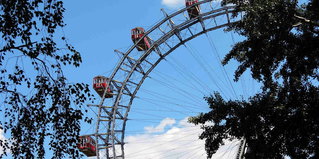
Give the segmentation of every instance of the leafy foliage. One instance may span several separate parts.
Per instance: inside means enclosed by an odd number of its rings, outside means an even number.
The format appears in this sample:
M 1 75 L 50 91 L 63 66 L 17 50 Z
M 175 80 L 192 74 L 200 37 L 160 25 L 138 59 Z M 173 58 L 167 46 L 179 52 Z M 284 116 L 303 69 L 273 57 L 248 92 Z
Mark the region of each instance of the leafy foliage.
M 77 139 L 79 134 L 80 126 L 80 121 L 83 115 L 81 110 L 84 103 L 87 99 L 91 99 L 91 95 L 89 92 L 88 85 L 81 83 L 69 83 L 63 73 L 63 68 L 67 65 L 79 66 L 82 60 L 80 54 L 67 41 L 59 29 L 64 28 L 63 15 L 65 9 L 61 0 L 2 0 L 0 3 L 0 33 L 2 40 L 0 47 L 0 86 L 1 104 L 0 113 L 4 115 L 4 119 L 0 121 L 0 129 L 11 134 L 10 143 L 7 141 L 0 141 L 0 145 L 5 149 L 10 149 L 14 158 L 44 158 L 45 152 L 44 143 L 48 144 L 53 153 L 53 158 L 61 158 L 65 157 L 78 158 L 79 154 L 76 148 Z M 86 117 L 85 121 L 90 121 Z M 7 155 L 6 152 L 2 155 Z
M 206 139 L 206 147 L 207 153 L 210 157 L 223 143 L 223 139 L 245 138 L 251 151 L 246 154 L 246 158 L 282 158 L 286 155 L 292 158 L 319 158 L 319 120 L 318 116 L 319 110 L 319 90 L 318 86 L 319 74 L 318 70 L 319 66 L 319 0 L 311 0 L 300 6 L 297 0 L 251 0 L 247 1 L 229 0 L 227 2 L 237 4 L 236 13 L 245 12 L 242 20 L 229 27 L 228 30 L 233 30 L 247 39 L 236 44 L 224 59 L 223 64 L 226 64 L 233 59 L 241 63 L 235 73 L 235 80 L 239 79 L 243 72 L 250 70 L 253 78 L 263 83 L 263 92 L 255 95 L 246 101 L 242 101 L 234 100 L 226 101 L 217 93 L 209 97 L 205 98 L 210 105 L 211 111 L 189 119 L 191 123 L 202 124 L 211 121 L 215 124 L 211 126 L 203 126 L 204 131 L 199 138 Z M 226 4 L 226 0 L 222 2 Z

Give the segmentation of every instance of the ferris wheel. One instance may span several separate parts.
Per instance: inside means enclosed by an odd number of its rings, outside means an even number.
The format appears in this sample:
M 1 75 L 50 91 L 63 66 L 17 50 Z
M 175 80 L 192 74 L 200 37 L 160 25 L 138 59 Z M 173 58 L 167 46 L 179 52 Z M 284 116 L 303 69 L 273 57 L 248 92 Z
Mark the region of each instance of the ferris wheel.
M 241 18 L 233 18 L 234 6 L 220 6 L 216 8 L 212 6 L 212 0 L 186 0 L 184 9 L 169 14 L 162 10 L 165 17 L 148 30 L 141 27 L 136 27 L 131 30 L 131 37 L 133 44 L 126 52 L 114 51 L 122 57 L 109 77 L 101 76 L 96 76 L 93 80 L 93 87 L 101 98 L 99 103 L 88 105 L 91 107 L 95 107 L 97 111 L 97 119 L 95 127 L 95 133 L 83 136 L 81 138 L 80 150 L 88 156 L 95 156 L 99 159 L 101 158 L 114 159 L 122 159 L 126 158 L 125 147 L 125 138 L 127 122 L 130 120 L 129 113 L 132 108 L 133 101 L 137 98 L 137 94 L 146 80 L 150 78 L 151 72 L 175 50 L 182 46 L 189 48 L 185 43 L 194 39 L 211 31 L 226 27 L 237 22 Z M 240 141 L 240 145 L 238 153 L 239 157 L 243 151 L 244 141 Z M 231 87 L 230 92 L 236 95 L 236 91 Z M 222 89 L 217 86 L 219 92 L 223 93 Z M 105 154 L 102 157 L 101 150 Z

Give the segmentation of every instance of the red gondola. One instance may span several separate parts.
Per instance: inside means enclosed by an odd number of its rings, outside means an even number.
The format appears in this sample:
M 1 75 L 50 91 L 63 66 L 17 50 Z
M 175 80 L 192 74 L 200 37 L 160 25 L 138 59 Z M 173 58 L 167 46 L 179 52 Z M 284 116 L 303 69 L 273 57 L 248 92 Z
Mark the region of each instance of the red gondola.
M 192 7 L 187 9 L 188 14 L 190 19 L 192 19 L 196 17 L 200 14 L 200 6 L 198 5 L 196 5 Z M 186 6 L 187 7 L 192 5 L 199 2 L 197 1 L 199 0 L 185 0 Z
M 144 29 L 140 27 L 137 27 L 131 30 L 131 38 L 134 43 L 136 43 L 144 36 L 145 32 L 145 30 Z M 145 36 L 137 45 L 136 47 L 138 51 L 144 51 L 149 49 L 150 47 L 150 38 L 146 36 Z
M 80 143 L 77 144 L 78 149 L 82 152 L 87 156 L 89 157 L 96 156 L 96 144 L 94 139 L 93 139 L 89 136 L 80 136 Z
M 102 97 L 104 93 L 106 88 L 107 88 L 107 91 L 105 95 L 105 98 L 112 98 L 113 96 L 113 90 L 112 85 L 108 86 L 107 81 L 108 83 L 109 78 L 102 76 L 97 76 L 93 78 L 93 86 L 94 90 L 98 93 L 100 97 Z

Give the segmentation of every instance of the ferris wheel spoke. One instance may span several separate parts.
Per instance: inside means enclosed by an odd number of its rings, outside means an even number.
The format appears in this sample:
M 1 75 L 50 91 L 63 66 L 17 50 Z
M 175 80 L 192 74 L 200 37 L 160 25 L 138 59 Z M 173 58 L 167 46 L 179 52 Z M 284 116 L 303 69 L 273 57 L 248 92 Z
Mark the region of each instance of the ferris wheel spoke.
M 153 70 L 161 61 L 165 61 L 166 56 L 182 45 L 188 48 L 185 43 L 197 37 L 210 31 L 218 29 L 229 25 L 235 22 L 229 18 L 233 12 L 234 6 L 227 6 L 215 9 L 210 8 L 206 6 L 203 10 L 199 10 L 201 6 L 209 5 L 212 0 L 205 0 L 195 3 L 186 3 L 187 7 L 171 14 L 164 13 L 165 17 L 147 31 L 139 27 L 132 29 L 132 40 L 135 44 L 125 52 L 114 50 L 122 57 L 114 70 L 108 78 L 105 77 L 103 82 L 95 82 L 102 84 L 102 90 L 97 90 L 97 84 L 95 87 L 101 98 L 100 104 L 96 105 L 97 109 L 97 121 L 95 134 L 90 135 L 95 136 L 96 142 L 96 152 L 97 158 L 103 157 L 99 152 L 104 152 L 107 158 L 124 158 L 124 141 L 126 125 L 127 121 L 131 121 L 128 117 L 134 99 L 147 99 L 143 97 L 137 98 L 136 94 L 140 90 L 141 86 L 147 78 L 152 79 L 161 84 L 173 90 L 177 91 L 180 95 L 189 100 L 193 106 L 183 107 L 190 113 L 199 108 L 194 105 L 201 105 L 200 97 L 196 97 L 193 92 L 187 91 L 165 82 L 151 78 L 150 74 Z M 203 96 L 204 91 L 211 92 L 210 87 L 205 86 L 200 80 L 195 78 L 194 75 L 187 75 L 179 68 L 180 73 L 193 81 L 187 84 L 189 88 L 197 89 Z M 161 100 L 172 104 L 173 99 L 164 95 L 151 93 L 148 91 L 149 95 Z M 201 63 L 205 72 L 210 73 L 209 68 L 202 60 Z M 174 109 L 165 109 L 176 113 L 185 114 L 185 111 L 178 111 Z M 215 18 L 226 18 L 219 23 L 216 22 Z M 148 116 L 163 118 L 163 116 L 156 116 L 149 114 Z M 215 79 L 215 84 L 220 87 Z M 210 23 L 213 19 L 216 23 Z M 204 88 L 198 90 L 198 86 Z M 219 91 L 222 92 L 223 90 L 219 87 Z M 186 17 L 186 12 L 189 17 Z M 152 102 L 157 101 L 152 99 Z M 138 112 L 146 114 L 145 112 Z

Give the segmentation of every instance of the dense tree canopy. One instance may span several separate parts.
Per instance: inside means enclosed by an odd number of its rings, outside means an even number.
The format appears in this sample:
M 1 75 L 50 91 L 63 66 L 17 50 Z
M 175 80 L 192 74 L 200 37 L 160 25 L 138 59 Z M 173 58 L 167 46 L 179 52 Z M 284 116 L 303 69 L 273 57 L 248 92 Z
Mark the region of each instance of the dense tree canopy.
M 80 83 L 69 83 L 63 72 L 63 68 L 67 65 L 78 67 L 81 62 L 81 55 L 68 43 L 61 30 L 65 25 L 63 18 L 63 14 L 65 9 L 61 0 L 0 0 L 0 34 L 2 39 L 0 46 L 0 116 L 4 116 L 0 121 L 0 127 L 6 134 L 10 134 L 7 140 L 0 141 L 0 145 L 5 149 L 9 149 L 14 158 L 44 158 L 45 152 L 44 144 L 48 145 L 53 154 L 53 158 L 61 158 L 65 157 L 78 158 L 79 154 L 76 148 L 77 138 L 79 134 L 80 124 L 83 115 L 81 111 L 85 100 L 92 97 L 89 92 L 88 85 Z
M 206 149 L 209 156 L 216 152 L 220 145 L 223 144 L 223 139 L 238 139 L 245 138 L 251 151 L 245 155 L 248 158 L 282 158 L 285 156 L 298 159 L 305 158 L 319 158 L 319 81 L 319 0 L 302 1 L 294 0 L 245 0 L 241 1 L 235 0 L 226 0 L 222 3 L 233 3 L 237 4 L 236 11 L 245 13 L 241 20 L 227 29 L 235 32 L 247 38 L 236 44 L 224 59 L 223 64 L 227 64 L 232 59 L 241 63 L 235 73 L 235 80 L 239 79 L 243 72 L 250 71 L 253 78 L 259 81 L 263 84 L 262 89 L 262 93 L 257 94 L 246 101 L 231 100 L 227 101 L 217 93 L 209 97 L 205 98 L 210 105 L 211 111 L 207 113 L 203 113 L 196 117 L 189 118 L 191 122 L 197 124 L 203 124 L 210 121 L 215 125 L 203 126 L 204 131 L 199 138 L 206 139 Z

